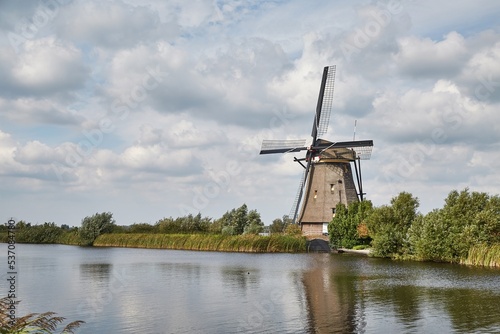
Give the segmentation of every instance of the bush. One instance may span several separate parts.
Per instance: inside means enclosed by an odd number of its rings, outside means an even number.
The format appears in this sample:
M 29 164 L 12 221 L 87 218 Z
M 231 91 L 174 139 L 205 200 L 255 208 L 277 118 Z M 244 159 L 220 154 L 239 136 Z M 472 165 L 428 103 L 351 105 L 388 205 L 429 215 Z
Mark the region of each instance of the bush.
M 372 238 L 372 248 L 373 254 L 377 256 L 388 257 L 396 254 L 401 255 L 406 254 L 411 247 L 408 238 L 408 231 L 414 221 L 418 216 L 417 209 L 419 205 L 418 197 L 417 199 L 410 194 L 402 191 L 398 196 L 391 200 L 391 206 L 384 206 L 374 209 L 367 221 L 367 225 L 369 233 Z
M 162 233 L 174 234 L 183 233 L 189 234 L 204 233 L 209 233 L 211 226 L 211 218 L 206 217 L 202 217 L 199 212 L 195 217 L 191 214 L 183 217 L 174 218 L 171 217 L 162 219 L 156 223 L 155 227 L 155 231 Z M 220 233 L 220 229 L 218 232 Z
M 108 212 L 106 213 L 97 213 L 92 216 L 88 217 L 88 216 L 83 219 L 81 228 L 79 230 L 79 235 L 82 245 L 92 245 L 95 239 L 100 235 L 104 233 L 109 233 L 113 231 L 116 222 L 112 218 L 112 213 Z
M 260 233 L 264 230 L 264 226 L 257 223 L 253 223 L 246 226 L 245 226 L 243 235 L 244 234 L 251 234 L 256 235 Z
M 285 230 L 285 235 L 294 236 L 300 236 L 302 235 L 302 231 L 299 225 L 295 224 L 291 224 L 287 226 Z
M 130 226 L 128 230 L 129 233 L 157 233 L 157 226 L 153 226 L 149 224 L 145 223 L 137 223 L 130 225 Z M 115 230 L 114 228 L 113 233 L 116 233 L 116 229 Z
M 250 233 L 259 233 L 263 230 L 264 226 L 259 213 L 255 210 L 248 211 L 248 207 L 244 203 L 241 207 L 228 211 L 219 219 L 215 222 L 218 228 L 220 228 L 223 234 L 233 233 L 230 235 L 236 235 Z
M 224 235 L 237 235 L 236 228 L 233 226 L 226 226 L 222 228 L 222 230 L 221 234 Z
M 467 257 L 472 247 L 478 244 L 482 244 L 486 247 L 500 243 L 500 200 L 498 196 L 489 197 L 486 193 L 470 192 L 466 189 L 460 192 L 454 191 L 449 193 L 443 208 L 432 211 L 422 219 L 416 221 L 408 231 L 412 252 L 415 258 L 422 260 L 459 262 Z
M 53 243 L 57 243 L 59 239 L 64 232 L 60 227 L 56 226 L 53 222 L 49 223 L 47 222 L 41 225 L 35 225 L 27 224 L 21 221 L 16 224 L 16 241 L 23 243 L 35 243 L 42 244 Z
M 354 202 L 350 204 L 348 209 L 342 204 L 337 204 L 335 216 L 329 224 L 328 229 L 331 245 L 336 248 L 351 248 L 356 245 L 369 242 L 365 221 L 366 217 L 370 214 L 373 209 L 373 204 L 369 201 L 365 201 L 361 202 Z
M 273 233 L 282 233 L 285 231 L 286 227 L 292 223 L 292 219 L 287 215 L 285 215 L 281 218 L 274 219 L 272 223 L 269 228 L 269 232 L 272 234 Z

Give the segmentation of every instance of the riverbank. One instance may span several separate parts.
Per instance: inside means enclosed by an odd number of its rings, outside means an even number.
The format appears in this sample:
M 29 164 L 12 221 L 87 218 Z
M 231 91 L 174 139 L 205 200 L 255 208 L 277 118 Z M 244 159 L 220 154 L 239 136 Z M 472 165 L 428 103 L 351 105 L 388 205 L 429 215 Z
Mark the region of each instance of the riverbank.
M 92 246 L 97 247 L 117 247 L 140 248 L 163 249 L 209 251 L 236 252 L 269 253 L 303 253 L 308 251 L 306 238 L 301 236 L 281 235 L 262 236 L 256 235 L 240 235 L 232 236 L 216 234 L 161 234 L 157 233 L 153 234 L 149 233 L 112 233 L 110 234 L 103 234 L 97 237 Z M 66 233 L 48 242 L 32 242 L 23 238 L 16 239 L 16 243 L 39 244 L 57 244 L 81 246 L 81 241 L 76 233 Z M 0 233 L 0 242 L 7 243 L 7 233 Z
M 113 233 L 100 235 L 94 242 L 93 247 L 118 247 L 164 249 L 208 251 L 266 253 L 295 253 L 318 252 L 330 252 L 327 240 L 321 240 L 325 244 L 315 248 L 313 241 L 302 236 L 282 235 L 275 234 L 270 236 L 248 235 L 231 236 L 216 234 L 184 234 L 134 233 Z M 464 265 L 500 268 L 500 244 L 494 245 L 476 245 L 469 252 L 467 257 L 458 262 Z M 76 232 L 67 232 L 61 234 L 53 240 L 45 242 L 31 242 L 22 238 L 16 238 L 16 243 L 41 244 L 59 244 L 81 246 L 81 242 Z M 359 250 L 340 248 L 338 252 L 342 253 L 372 256 L 371 249 Z M 7 233 L 0 233 L 0 242 L 7 243 Z M 422 259 L 408 257 L 404 258 L 394 257 L 400 259 L 418 261 L 426 261 Z M 446 263 L 450 261 L 440 261 Z
M 278 235 L 265 236 L 251 235 L 240 235 L 236 236 L 195 234 L 127 234 L 105 234 L 101 235 L 94 241 L 93 246 L 98 247 L 119 247 L 140 248 L 163 249 L 191 250 L 204 251 L 241 252 L 264 253 L 302 253 L 307 251 L 306 242 L 306 238 L 300 236 Z

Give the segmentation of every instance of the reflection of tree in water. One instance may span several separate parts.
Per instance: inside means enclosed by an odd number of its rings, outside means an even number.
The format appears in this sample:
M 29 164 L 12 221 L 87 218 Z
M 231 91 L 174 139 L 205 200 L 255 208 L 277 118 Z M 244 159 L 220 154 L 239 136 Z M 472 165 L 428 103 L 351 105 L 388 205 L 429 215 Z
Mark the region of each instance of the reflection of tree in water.
M 405 326 L 410 328 L 414 326 L 416 322 L 422 318 L 420 310 L 420 305 L 422 301 L 422 288 L 420 287 L 409 285 L 401 285 L 397 286 L 393 285 L 382 285 L 382 286 L 372 289 L 371 288 L 369 302 L 375 305 L 382 305 L 386 308 L 392 308 L 398 320 L 400 320 Z
M 498 330 L 500 323 L 500 291 L 496 291 L 465 289 L 429 289 L 429 299 L 441 304 L 446 310 L 451 320 L 453 328 L 458 332 L 467 333 L 475 332 L 479 329 L 486 332 L 494 332 L 493 328 Z M 487 329 L 492 327 L 491 331 Z
M 109 281 L 112 268 L 112 264 L 106 263 L 81 263 L 80 266 L 80 273 L 82 278 L 86 280 L 90 279 L 94 281 Z
M 466 333 L 474 332 L 481 329 L 488 333 L 488 328 L 497 328 L 500 324 L 500 294 L 481 290 L 446 288 L 431 288 L 405 285 L 399 286 L 387 285 L 371 290 L 370 295 L 369 302 L 375 304 L 382 305 L 387 309 L 393 309 L 397 319 L 403 323 L 408 328 L 415 327 L 417 322 L 425 317 L 420 310 L 424 308 L 432 313 L 437 314 L 450 319 L 452 328 L 457 332 Z M 443 326 L 448 326 L 444 323 L 448 320 L 443 319 Z
M 302 309 L 307 312 L 309 324 L 308 333 L 346 333 L 353 332 L 362 333 L 368 330 L 382 331 L 389 328 L 396 331 L 413 331 L 458 332 L 462 333 L 479 332 L 497 332 L 500 327 L 500 292 L 497 282 L 498 276 L 483 275 L 481 270 L 463 271 L 461 267 L 447 267 L 428 264 L 397 262 L 366 258 L 328 254 L 324 256 L 316 256 L 310 269 L 303 272 L 300 281 L 295 284 L 304 288 L 306 306 Z
M 166 275 L 176 277 L 182 277 L 184 282 L 198 282 L 201 278 L 203 274 L 202 271 L 203 270 L 202 266 L 196 264 L 186 263 L 160 263 L 154 266 L 160 270 L 161 275 Z

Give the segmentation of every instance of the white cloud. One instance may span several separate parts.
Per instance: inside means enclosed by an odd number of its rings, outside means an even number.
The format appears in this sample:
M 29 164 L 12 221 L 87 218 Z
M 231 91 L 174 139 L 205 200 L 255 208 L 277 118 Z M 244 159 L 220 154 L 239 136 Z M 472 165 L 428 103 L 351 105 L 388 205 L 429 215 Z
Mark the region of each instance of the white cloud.
M 54 152 L 49 146 L 38 141 L 31 141 L 24 146 L 20 148 L 16 151 L 15 157 L 16 161 L 20 162 L 24 164 L 48 164 L 52 163 L 55 159 Z
M 13 159 L 13 155 L 16 149 L 16 143 L 12 140 L 11 135 L 0 130 L 0 162 L 1 160 L 0 166 L 2 166 L 2 173 L 7 172 L 15 163 Z
M 77 1 L 70 6 L 66 6 L 58 17 L 57 23 L 60 35 L 69 40 L 74 40 L 95 47 L 110 49 L 132 47 L 137 44 L 149 41 L 154 41 L 158 38 L 164 38 L 175 37 L 178 33 L 178 28 L 175 24 L 168 22 L 161 23 L 156 10 L 138 4 L 132 5 L 123 3 L 119 1 L 114 2 L 90 1 Z
M 88 75 L 88 69 L 83 61 L 81 51 L 72 45 L 59 41 L 52 37 L 30 41 L 26 41 L 24 45 L 24 50 L 12 65 L 12 70 L 11 75 L 15 85 L 19 87 L 21 94 L 26 95 L 54 94 L 83 87 L 85 81 Z
M 451 32 L 446 35 L 442 41 L 434 41 L 429 38 L 421 38 L 414 36 L 409 36 L 400 40 L 400 51 L 393 57 L 402 73 L 416 77 L 432 77 L 445 78 L 454 76 L 459 73 L 470 55 L 470 51 L 465 47 L 465 39 L 459 34 L 455 32 Z
M 73 111 L 68 110 L 55 99 L 41 98 L 43 99 L 31 98 L 26 98 L 8 99 L 0 98 L 0 106 L 1 116 L 14 121 L 25 124 L 43 124 L 66 125 L 78 125 L 85 119 L 80 115 Z
M 7 39 L 0 39 L 0 177 L 5 191 L 17 194 L 3 204 L 2 211 L 17 211 L 22 219 L 79 222 L 83 206 L 89 213 L 110 205 L 124 224 L 184 213 L 178 207 L 184 205 L 215 217 L 244 202 L 262 212 L 266 223 L 288 212 L 296 192 L 302 167 L 293 162 L 293 155 L 258 156 L 261 139 L 309 138 L 324 65 L 337 64 L 337 78 L 328 140 L 350 140 L 354 119 L 358 120 L 357 138 L 376 142 L 371 161 L 363 162 L 366 192 L 378 204 L 384 204 L 399 191 L 411 191 L 423 201 L 423 211 L 436 207 L 451 189 L 469 186 L 491 191 L 499 188 L 497 158 L 500 130 L 498 108 L 500 100 L 500 39 L 497 20 L 491 19 L 499 9 L 495 1 L 473 3 L 405 1 L 398 10 L 385 17 L 388 2 L 317 2 L 313 5 L 297 1 L 248 3 L 244 1 L 86 1 L 74 0 L 60 7 L 58 13 L 14 52 Z M 0 3 L 0 36 L 17 29 L 15 23 L 31 19 L 37 5 Z M 206 187 L 230 171 L 234 172 L 218 193 L 200 206 L 193 204 Z M 21 204 L 39 193 L 41 206 L 50 207 L 61 201 L 68 204 L 67 211 L 44 210 L 27 213 Z M 343 48 L 348 45 L 356 49 L 348 56 Z M 103 120 L 111 122 L 110 130 L 102 127 Z M 123 203 L 137 203 L 133 211 Z
M 174 6 L 178 8 L 179 12 L 179 22 L 182 26 L 191 27 L 195 27 L 199 26 L 203 24 L 219 22 L 223 19 L 223 15 L 221 11 L 217 5 L 216 1 L 211 1 L 196 0 L 187 2 L 183 1 L 176 1 Z M 222 8 L 227 9 L 227 7 L 225 6 Z
M 479 101 L 486 101 L 490 100 L 494 102 L 500 102 L 500 42 L 495 42 L 497 43 L 484 45 L 474 54 L 464 68 L 463 74 L 459 79 L 459 81 L 462 85 L 462 89 Z

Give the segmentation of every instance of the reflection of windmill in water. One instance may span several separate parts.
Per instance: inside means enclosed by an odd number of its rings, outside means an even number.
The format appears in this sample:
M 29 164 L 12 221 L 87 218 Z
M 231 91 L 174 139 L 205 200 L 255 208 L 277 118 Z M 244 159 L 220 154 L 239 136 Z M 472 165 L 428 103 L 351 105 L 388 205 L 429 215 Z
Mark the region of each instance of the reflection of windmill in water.
M 310 146 L 305 146 L 306 140 L 264 140 L 259 154 L 285 153 L 306 151 L 306 157 L 298 159 L 293 159 L 304 167 L 304 172 L 292 210 L 294 223 L 299 223 L 304 234 L 313 235 L 324 233 L 326 225 L 330 222 L 335 213 L 337 204 L 342 203 L 347 206 L 351 202 L 362 200 L 364 196 L 361 177 L 360 160 L 370 159 L 373 145 L 373 140 L 338 142 L 331 142 L 320 138 L 327 133 L 333 99 L 334 85 L 336 69 L 334 65 L 324 68 L 320 91 L 312 131 L 312 142 Z M 357 188 L 355 184 L 350 162 L 354 163 Z M 305 195 L 303 201 L 302 200 L 305 187 Z M 302 209 L 298 211 L 302 201 Z

